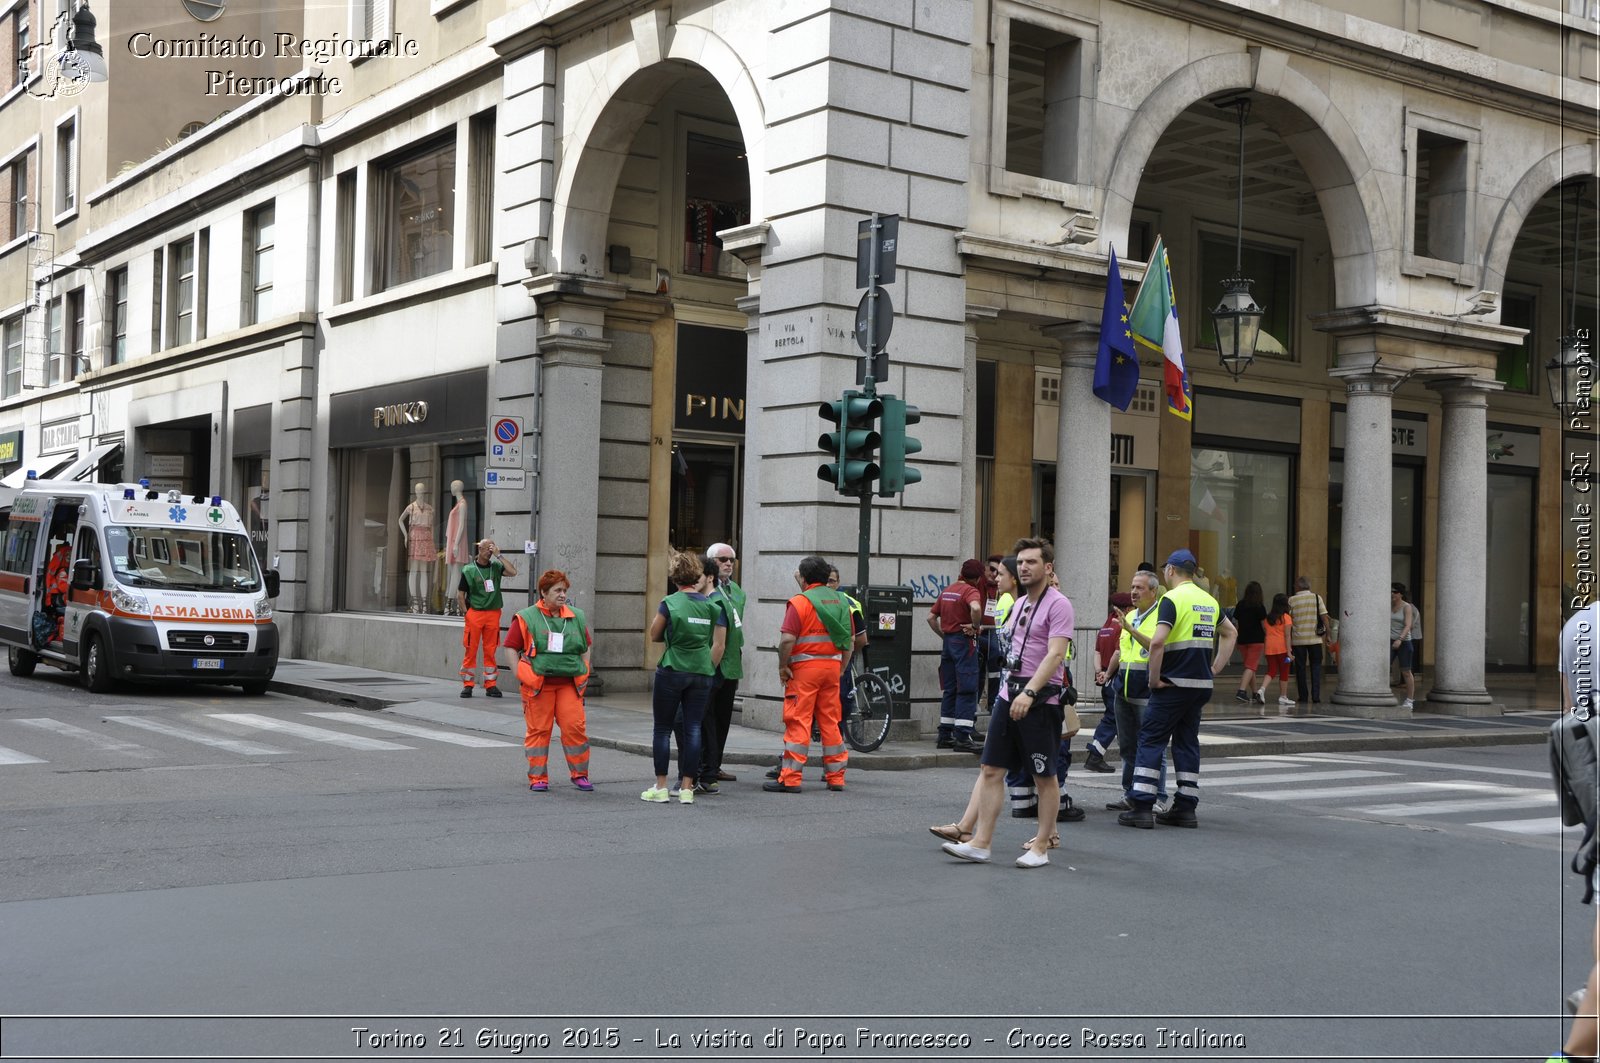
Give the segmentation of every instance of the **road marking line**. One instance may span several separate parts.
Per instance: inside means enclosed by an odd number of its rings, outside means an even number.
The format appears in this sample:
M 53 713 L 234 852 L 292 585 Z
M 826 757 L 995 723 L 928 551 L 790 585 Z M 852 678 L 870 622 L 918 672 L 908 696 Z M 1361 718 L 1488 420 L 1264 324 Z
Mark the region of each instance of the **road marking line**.
M 15 720 L 18 724 L 87 742 L 102 751 L 120 753 L 141 759 L 148 759 L 158 756 L 156 752 L 140 744 L 96 733 L 69 723 L 48 718 Z
M 1286 760 L 1282 761 L 1260 762 L 1249 760 L 1228 760 L 1220 763 L 1202 761 L 1202 771 L 1206 773 L 1266 770 L 1282 770 L 1296 766 L 1295 762 Z
M 1300 755 L 1310 760 L 1344 763 L 1359 763 L 1413 767 L 1421 767 L 1444 771 L 1505 775 L 1548 780 L 1550 773 L 1533 770 L 1496 767 L 1351 754 L 1313 752 Z
M 113 722 L 248 756 L 269 755 L 286 755 L 290 751 L 263 744 L 222 737 L 173 725 L 160 720 L 145 717 L 125 716 L 104 717 L 107 722 Z
M 48 761 L 14 750 L 4 747 L 0 747 L 0 765 L 9 764 L 48 763 Z
M 1347 770 L 1345 771 L 1331 771 L 1277 774 L 1226 780 L 1219 784 L 1230 787 L 1252 785 L 1320 781 L 1329 781 L 1337 779 L 1372 778 L 1381 777 L 1394 778 L 1396 773 L 1361 770 Z M 1201 777 L 1203 786 L 1207 774 L 1202 767 Z
M 1557 799 L 1552 792 L 1535 796 L 1515 796 L 1509 795 L 1497 798 L 1480 798 L 1353 808 L 1348 810 L 1377 815 L 1420 816 L 1463 812 L 1534 807 L 1555 804 Z
M 1581 824 L 1569 828 L 1562 823 L 1559 817 L 1524 820 L 1478 822 L 1470 824 L 1470 826 L 1521 834 L 1559 834 L 1569 830 L 1576 831 L 1581 830 Z
M 470 735 L 457 734 L 348 712 L 306 712 L 309 716 L 367 727 L 379 730 L 474 748 L 513 747 L 516 743 Z
M 1408 793 L 1417 794 L 1443 790 L 1459 790 L 1484 793 L 1504 792 L 1504 788 L 1492 784 L 1466 781 L 1456 782 L 1435 782 L 1410 781 L 1400 783 L 1267 791 L 1243 791 L 1236 795 L 1271 800 L 1325 800 Z M 1521 793 L 1512 789 L 1511 793 Z
M 214 719 L 260 729 L 280 732 L 309 740 L 365 751 L 386 750 L 410 750 L 416 747 L 360 736 L 347 735 L 343 733 L 249 713 L 206 714 Z

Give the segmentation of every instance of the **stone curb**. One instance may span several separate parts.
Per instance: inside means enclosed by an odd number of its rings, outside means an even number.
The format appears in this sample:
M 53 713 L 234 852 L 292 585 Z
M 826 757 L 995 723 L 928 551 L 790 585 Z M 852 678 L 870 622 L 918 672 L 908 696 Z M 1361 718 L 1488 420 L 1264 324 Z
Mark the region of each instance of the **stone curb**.
M 1443 731 L 1429 734 L 1407 733 L 1377 733 L 1235 740 L 1207 743 L 1202 737 L 1202 756 L 1256 756 L 1314 752 L 1361 752 L 1542 743 L 1548 738 L 1546 726 L 1525 729 L 1488 731 Z M 852 753 L 848 764 L 851 770 L 903 771 L 939 767 L 976 767 L 979 758 L 971 754 L 937 751 L 911 753 L 897 752 Z M 323 703 L 379 712 L 405 702 L 401 699 L 384 698 L 307 683 L 275 679 L 268 684 L 269 690 Z M 772 752 L 726 751 L 724 763 L 765 767 L 776 764 L 781 746 L 781 736 L 774 732 Z M 649 758 L 653 752 L 648 742 L 589 734 L 589 744 Z

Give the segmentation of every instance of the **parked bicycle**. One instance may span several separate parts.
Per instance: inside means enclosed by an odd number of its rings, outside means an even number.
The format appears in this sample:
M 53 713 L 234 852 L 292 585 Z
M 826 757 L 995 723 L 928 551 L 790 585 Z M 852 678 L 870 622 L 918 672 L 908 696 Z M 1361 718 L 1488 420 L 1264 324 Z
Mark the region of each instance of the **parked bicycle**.
M 848 744 L 858 752 L 871 752 L 879 748 L 888 736 L 892 715 L 892 695 L 887 681 L 880 675 L 867 669 L 863 660 L 865 654 L 859 653 L 852 657 L 850 665 L 854 696 L 843 705 L 841 728 Z

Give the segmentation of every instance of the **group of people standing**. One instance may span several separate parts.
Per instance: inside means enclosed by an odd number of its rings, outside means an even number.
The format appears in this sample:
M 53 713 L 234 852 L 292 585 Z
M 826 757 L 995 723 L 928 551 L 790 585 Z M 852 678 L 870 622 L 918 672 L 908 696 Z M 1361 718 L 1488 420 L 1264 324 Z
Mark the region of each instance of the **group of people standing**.
M 1110 804 L 1122 826 L 1150 830 L 1157 824 L 1196 828 L 1200 755 L 1198 735 L 1202 710 L 1211 697 L 1213 680 L 1230 659 L 1239 632 L 1214 599 L 1194 581 L 1198 562 L 1189 550 L 1177 550 L 1162 569 L 1166 592 L 1150 564 L 1139 567 L 1126 594 L 1113 597 L 1108 625 L 1115 624 L 1115 649 L 1110 636 L 1097 641 L 1096 680 L 1107 694 L 1107 717 L 1091 746 L 1090 765 L 1104 772 L 1104 743 L 1114 731 L 1122 751 L 1124 797 Z M 949 855 L 970 862 L 989 862 L 1003 795 L 1002 782 L 1008 771 L 1031 776 L 1041 809 L 1051 807 L 1060 788 L 1070 735 L 1063 706 L 1076 700 L 1068 669 L 1074 621 L 1072 604 L 1053 586 L 1053 550 L 1046 540 L 1022 539 L 1001 567 L 1018 581 L 1019 594 L 996 630 L 1003 663 L 999 692 L 982 752 L 980 772 L 964 814 L 957 822 L 929 828 Z M 1039 827 L 1014 863 L 1025 869 L 1048 865 L 1048 851 L 1061 845 L 1056 827 L 1041 814 Z M 1177 786 L 1169 805 L 1165 789 L 1165 754 L 1170 743 Z
M 1275 593 L 1270 607 L 1265 607 L 1261 583 L 1251 580 L 1233 611 L 1243 669 L 1234 698 L 1238 703 L 1259 705 L 1262 716 L 1268 715 L 1266 692 L 1274 678 L 1280 682 L 1279 711 L 1288 714 L 1300 703 L 1321 704 L 1324 654 L 1332 649 L 1333 625 L 1324 598 L 1311 589 L 1310 581 L 1302 576 L 1296 581 L 1294 594 Z M 1298 701 L 1288 697 L 1288 681 L 1291 669 L 1295 677 Z

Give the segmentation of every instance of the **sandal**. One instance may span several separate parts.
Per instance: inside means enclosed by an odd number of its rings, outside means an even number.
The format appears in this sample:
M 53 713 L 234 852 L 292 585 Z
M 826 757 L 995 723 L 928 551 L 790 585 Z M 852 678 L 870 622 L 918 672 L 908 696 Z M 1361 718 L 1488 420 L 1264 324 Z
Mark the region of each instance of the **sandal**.
M 945 825 L 928 827 L 930 833 L 951 842 L 959 844 L 967 842 L 973 837 L 973 832 L 962 830 L 957 822 Z
M 1047 848 L 1052 850 L 1060 847 L 1061 840 L 1059 833 L 1053 833 L 1050 838 Z M 1024 850 L 1030 849 L 1034 839 L 1030 839 L 1022 844 L 1021 848 Z

